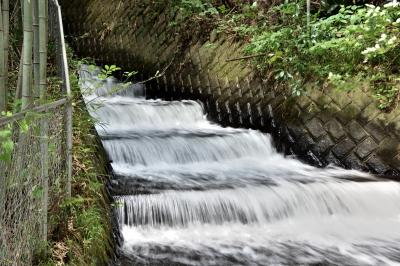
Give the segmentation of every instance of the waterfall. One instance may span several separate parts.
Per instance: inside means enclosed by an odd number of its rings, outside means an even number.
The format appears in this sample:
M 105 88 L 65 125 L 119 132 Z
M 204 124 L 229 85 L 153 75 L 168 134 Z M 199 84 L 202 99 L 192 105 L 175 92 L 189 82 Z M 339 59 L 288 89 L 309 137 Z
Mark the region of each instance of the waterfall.
M 188 226 L 192 224 L 222 224 L 226 222 L 232 222 L 245 224 L 250 223 L 266 224 L 287 219 L 304 219 L 312 217 L 316 219 L 329 216 L 342 216 L 353 215 L 367 219 L 374 219 L 374 216 L 385 216 L 389 217 L 394 213 L 400 213 L 400 184 L 394 182 L 378 183 L 358 183 L 352 182 L 336 183 L 315 183 L 311 184 L 291 183 L 279 186 L 265 186 L 224 190 L 192 191 L 186 191 L 182 192 L 172 191 L 151 195 L 117 197 L 117 202 L 124 208 L 119 208 L 119 216 L 121 223 L 131 226 L 135 225 L 168 226 L 174 227 L 181 226 Z M 371 202 L 372 197 L 375 201 Z
M 124 240 L 119 265 L 400 265 L 400 183 L 378 179 L 366 173 L 338 168 L 332 166 L 322 169 L 305 164 L 292 157 L 286 157 L 276 151 L 269 135 L 255 130 L 222 127 L 209 121 L 201 103 L 193 101 L 167 101 L 146 99 L 144 85 L 119 83 L 115 78 L 102 79 L 98 77 L 99 69 L 84 66 L 80 72 L 80 84 L 89 112 L 97 121 L 96 126 L 112 164 L 114 175 L 112 186 L 120 229 Z

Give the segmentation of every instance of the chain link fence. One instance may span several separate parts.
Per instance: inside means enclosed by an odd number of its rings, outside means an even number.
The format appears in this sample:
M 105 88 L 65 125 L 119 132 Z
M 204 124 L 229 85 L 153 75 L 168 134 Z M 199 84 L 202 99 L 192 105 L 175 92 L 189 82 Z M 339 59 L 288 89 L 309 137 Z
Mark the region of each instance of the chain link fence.
M 57 0 L 49 0 L 49 24 L 50 40 L 56 45 L 56 65 L 62 85 L 61 95 L 67 95 L 61 99 L 48 104 L 41 105 L 9 117 L 0 118 L 0 265 L 33 265 L 34 251 L 45 244 L 50 230 L 48 213 L 55 213 L 59 207 L 61 199 L 71 196 L 72 155 L 72 109 L 67 60 L 61 16 L 61 10 Z

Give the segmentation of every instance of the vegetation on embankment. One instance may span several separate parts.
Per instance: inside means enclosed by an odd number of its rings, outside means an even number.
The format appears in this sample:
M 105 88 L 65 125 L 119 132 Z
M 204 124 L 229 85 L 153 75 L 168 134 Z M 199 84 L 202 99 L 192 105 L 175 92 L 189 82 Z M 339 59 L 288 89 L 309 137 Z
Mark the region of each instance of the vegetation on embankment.
M 74 108 L 73 115 L 73 165 L 72 198 L 62 200 L 57 208 L 51 211 L 52 222 L 50 238 L 47 250 L 42 255 L 40 265 L 107 265 L 114 251 L 114 242 L 112 238 L 111 211 L 111 202 L 106 187 L 108 180 L 108 162 L 99 137 L 94 127 L 94 121 L 87 111 L 80 92 L 77 73 L 80 62 L 69 56 L 70 78 L 73 95 Z
M 376 98 L 378 107 L 385 111 L 390 111 L 398 106 L 399 101 L 400 81 L 399 75 L 400 55 L 400 3 L 390 3 L 383 5 L 384 1 L 356 1 L 358 5 L 353 1 L 317 1 L 312 3 L 310 15 L 307 20 L 307 4 L 305 0 L 286 1 L 261 1 L 176 0 L 171 2 L 171 7 L 180 12 L 170 26 L 180 26 L 179 29 L 193 30 L 193 25 L 201 25 L 197 32 L 209 32 L 216 28 L 218 32 L 222 32 L 247 43 L 243 51 L 263 78 L 289 88 L 295 96 L 304 93 L 306 87 L 323 88 L 328 86 L 347 91 L 362 87 L 367 89 Z
M 110 199 L 105 189 L 108 178 L 108 162 L 94 127 L 94 122 L 88 114 L 79 89 L 77 73 L 79 62 L 71 57 L 73 53 L 69 53 L 70 75 L 74 106 L 73 119 L 73 165 L 72 198 L 67 197 L 65 191 L 65 179 L 53 180 L 57 193 L 52 194 L 48 214 L 48 242 L 31 243 L 35 253 L 33 265 L 107 265 L 114 251 L 112 235 Z M 8 56 L 0 56 L 1 60 L 6 58 L 5 62 L 8 67 L 8 71 L 0 73 L 7 76 L 6 97 L 2 95 L 7 113 L 0 112 L 0 117 L 4 114 L 11 115 L 24 109 L 23 102 L 23 96 L 34 98 L 31 94 L 22 93 L 22 87 L 23 67 L 21 56 L 23 59 L 22 44 L 25 37 L 21 17 L 21 9 L 25 9 L 25 15 L 31 10 L 25 1 L 11 2 L 9 24 L 10 30 Z M 40 91 L 40 104 L 52 102 L 65 96 L 61 88 L 61 83 L 56 60 L 57 56 L 54 42 L 46 42 L 44 46 L 48 52 L 42 63 L 45 74 L 40 76 L 46 80 L 44 91 Z M 7 147 L 9 151 L 6 156 L 11 158 L 11 152 L 14 144 L 8 134 L 6 142 L 2 137 L 2 148 Z M 33 80 L 38 80 L 38 75 L 30 73 L 29 84 L 33 88 Z M 23 120 L 24 127 L 32 126 L 29 120 Z M 36 98 L 39 94 L 35 86 L 35 91 L 31 88 L 31 92 Z M 59 121 L 49 121 L 54 124 Z M 41 167 L 38 161 L 36 167 Z M 21 8 L 21 2 L 25 4 Z M 38 4 L 38 0 L 33 2 Z
M 70 56 L 69 60 L 70 66 L 70 77 L 73 94 L 74 109 L 73 114 L 73 165 L 72 198 L 66 198 L 64 193 L 59 194 L 52 200 L 48 215 L 49 219 L 48 241 L 36 243 L 33 265 L 107 265 L 114 251 L 111 221 L 111 202 L 106 190 L 106 185 L 108 181 L 108 162 L 99 138 L 94 128 L 94 122 L 87 112 L 86 107 L 82 99 L 78 83 L 77 71 L 79 62 Z M 48 95 L 47 101 L 59 99 L 61 92 L 61 85 L 57 74 L 54 45 L 50 44 L 47 73 Z M 14 67 L 9 73 L 9 83 L 11 88 L 16 88 L 18 77 L 18 57 L 11 54 L 10 64 Z M 21 101 L 15 98 L 15 90 L 9 90 L 9 111 L 18 112 L 21 108 Z M 65 184 L 59 184 L 63 189 Z

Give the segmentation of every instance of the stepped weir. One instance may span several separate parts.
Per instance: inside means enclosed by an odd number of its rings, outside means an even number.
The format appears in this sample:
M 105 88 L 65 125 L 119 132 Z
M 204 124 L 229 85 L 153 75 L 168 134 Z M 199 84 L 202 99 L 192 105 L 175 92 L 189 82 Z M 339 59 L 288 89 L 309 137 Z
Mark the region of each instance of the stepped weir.
M 123 238 L 119 265 L 400 265 L 400 183 L 379 179 L 362 172 L 335 167 L 315 168 L 296 159 L 279 153 L 269 135 L 256 130 L 223 127 L 208 120 L 201 103 L 189 100 L 173 101 L 146 98 L 145 89 L 142 85 L 125 85 L 112 78 L 103 80 L 98 77 L 98 70 L 85 67 L 80 71 L 80 85 L 90 112 L 97 122 L 96 127 L 111 161 L 114 174 L 112 185 L 120 231 Z M 109 94 L 119 87 L 118 92 Z

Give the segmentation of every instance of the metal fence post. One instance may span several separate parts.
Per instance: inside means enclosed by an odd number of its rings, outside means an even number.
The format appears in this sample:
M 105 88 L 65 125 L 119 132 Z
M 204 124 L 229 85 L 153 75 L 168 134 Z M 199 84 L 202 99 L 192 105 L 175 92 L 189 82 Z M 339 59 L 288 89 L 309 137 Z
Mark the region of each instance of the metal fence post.
M 48 123 L 47 118 L 42 118 L 40 122 L 41 140 L 40 138 L 41 161 L 41 179 L 43 188 L 42 203 L 43 218 L 42 231 L 42 237 L 44 241 L 47 241 L 48 223 L 48 215 L 49 193 L 49 164 L 48 147 L 49 149 L 48 142 Z M 47 113 L 49 110 L 44 111 Z
M 6 241 L 5 234 L 3 233 L 5 225 L 5 212 L 5 204 L 6 184 L 6 178 L 4 168 L 5 170 L 6 164 L 1 161 L 0 160 L 0 265 L 1 263 L 1 258 L 6 257 L 6 253 L 7 254 L 5 250 L 3 250 L 3 246 L 1 243 L 5 243 Z
M 69 97 L 69 101 L 66 108 L 67 108 L 67 121 L 66 125 L 67 143 L 67 196 L 70 197 L 72 196 L 72 190 L 71 186 L 72 180 L 72 172 L 73 168 L 72 161 L 72 140 L 73 142 L 72 135 L 72 99 L 70 98 Z
M 71 182 L 72 184 L 72 173 L 73 169 L 72 160 L 72 141 L 73 143 L 72 135 L 73 131 L 72 124 L 72 94 L 70 85 L 69 74 L 68 62 L 66 50 L 65 38 L 63 26 L 61 8 L 57 0 L 52 0 L 57 9 L 57 16 L 60 42 L 59 44 L 61 47 L 61 60 L 64 91 L 66 92 L 69 101 L 66 106 L 66 136 L 67 168 L 67 186 L 66 184 L 67 197 L 71 197 L 72 193 Z

